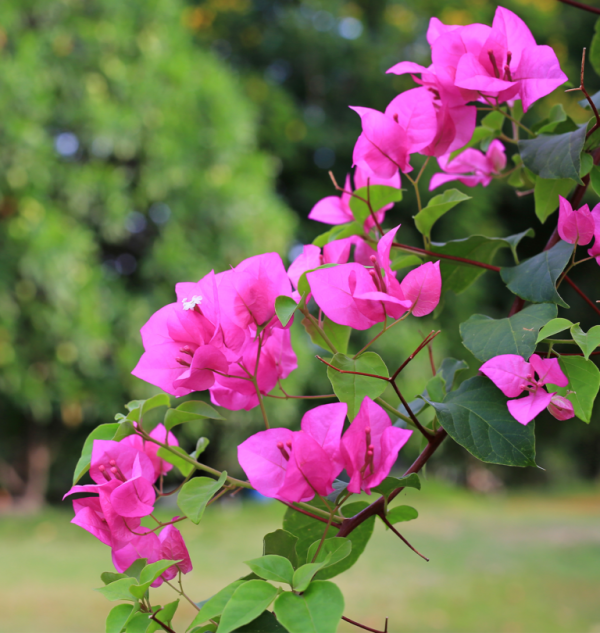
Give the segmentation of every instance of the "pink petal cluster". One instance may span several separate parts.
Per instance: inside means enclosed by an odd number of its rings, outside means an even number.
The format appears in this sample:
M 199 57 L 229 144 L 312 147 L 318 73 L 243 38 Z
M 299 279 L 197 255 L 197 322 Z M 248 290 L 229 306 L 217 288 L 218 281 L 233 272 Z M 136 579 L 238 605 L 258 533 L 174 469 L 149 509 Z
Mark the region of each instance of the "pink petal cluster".
M 354 217 L 350 207 L 352 192 L 370 185 L 384 185 L 400 189 L 400 174 L 396 171 L 390 178 L 382 178 L 363 166 L 357 166 L 354 173 L 354 191 L 351 182 L 350 175 L 347 175 L 343 192 L 340 197 L 334 196 L 329 196 L 319 201 L 312 209 L 308 216 L 309 219 L 333 225 L 337 225 L 352 222 Z M 375 213 L 379 223 L 383 222 L 386 211 L 393 207 L 390 203 Z M 375 225 L 373 218 L 369 217 L 364 222 L 364 229 L 367 233 Z
M 253 487 L 262 494 L 288 503 L 309 501 L 317 494 L 324 496 L 334 492 L 333 482 L 345 467 L 351 478 L 348 490 L 357 493 L 363 490 L 368 493 L 388 475 L 397 458 L 398 452 L 411 436 L 412 432 L 392 426 L 389 418 L 383 409 L 366 396 L 355 419 L 342 437 L 344 422 L 347 412 L 347 404 L 339 403 L 319 406 L 306 413 L 302 419 L 301 430 L 295 432 L 283 428 L 271 429 L 257 433 L 238 446 L 238 459 Z
M 390 249 L 399 226 L 390 231 L 378 242 L 377 253 L 371 256 L 372 268 L 368 269 L 363 265 L 356 263 L 348 263 L 307 273 L 307 278 L 315 301 L 329 319 L 337 323 L 361 330 L 367 329 L 377 323 L 385 321 L 386 317 L 399 318 L 409 310 L 418 317 L 431 313 L 439 302 L 441 291 L 441 277 L 438 262 L 424 264 L 413 270 L 399 283 L 390 265 Z
M 145 351 L 132 374 L 176 396 L 186 395 L 194 391 L 209 390 L 213 403 L 233 409 L 250 409 L 258 405 L 258 397 L 252 381 L 259 356 L 256 378 L 260 393 L 266 393 L 274 388 L 278 379 L 285 378 L 297 365 L 288 330 L 283 328 L 275 314 L 275 299 L 281 295 L 292 296 L 292 288 L 281 259 L 277 253 L 268 253 L 246 259 L 233 269 L 219 274 L 210 273 L 196 283 L 180 283 L 176 285 L 177 302 L 167 305 L 154 314 L 140 330 Z
M 173 525 L 169 525 L 158 535 L 141 526 L 141 518 L 153 512 L 156 499 L 154 484 L 159 477 L 169 471 L 173 467 L 157 455 L 158 447 L 155 443 L 144 442 L 137 434 L 125 438 L 119 442 L 106 440 L 94 440 L 92 448 L 90 475 L 95 484 L 74 485 L 64 497 L 77 493 L 92 493 L 98 496 L 80 498 L 73 501 L 75 516 L 71 522 L 86 530 L 112 549 L 113 562 L 118 571 L 122 572 L 139 558 L 148 558 L 148 564 L 162 559 L 179 560 L 178 564 L 169 568 L 152 586 L 159 586 L 163 580 L 173 578 L 180 570 L 185 574 L 193 568 L 181 533 Z M 155 440 L 178 446 L 177 439 L 160 424 L 150 434 Z
M 562 196 L 559 195 L 559 207 L 558 232 L 561 239 L 571 244 L 584 245 L 589 244 L 594 236 L 596 228 L 596 220 L 600 220 L 600 205 L 597 205 L 591 213 L 587 204 L 576 210 L 573 210 L 571 203 Z
M 480 371 L 490 379 L 508 398 L 516 398 L 526 391 L 528 395 L 524 398 L 509 400 L 507 404 L 510 413 L 521 424 L 526 425 L 546 408 L 556 419 L 565 420 L 574 417 L 574 411 L 571 403 L 567 398 L 560 396 L 555 392 L 549 394 L 543 386 L 550 383 L 565 388 L 568 384 L 568 379 L 561 369 L 557 359 L 542 359 L 538 354 L 533 354 L 527 363 L 520 355 L 507 354 L 497 356 L 487 361 L 481 366 Z
M 506 166 L 506 156 L 504 147 L 500 141 L 493 140 L 485 154 L 477 149 L 469 148 L 453 159 L 447 154 L 438 158 L 438 162 L 444 173 L 433 174 L 429 187 L 430 191 L 448 182 L 457 180 L 469 187 L 473 187 L 479 184 L 486 186 L 490 184 L 493 176 L 500 173 Z

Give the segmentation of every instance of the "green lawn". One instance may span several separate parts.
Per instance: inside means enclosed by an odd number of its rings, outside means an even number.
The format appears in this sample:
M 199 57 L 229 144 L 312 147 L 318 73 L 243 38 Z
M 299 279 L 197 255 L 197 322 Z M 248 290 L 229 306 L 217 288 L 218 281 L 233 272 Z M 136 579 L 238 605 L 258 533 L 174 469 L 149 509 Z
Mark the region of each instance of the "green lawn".
M 386 615 L 390 618 L 389 633 L 431 632 L 516 633 L 600 633 L 600 491 L 536 496 L 529 494 L 483 497 L 425 482 L 422 492 L 410 490 L 399 502 L 412 504 L 421 512 L 418 520 L 401 526 L 403 533 L 431 562 L 421 560 L 380 524 L 361 561 L 337 580 L 346 599 L 346 616 L 381 629 Z M 110 604 L 92 589 L 100 585 L 99 574 L 111 568 L 109 550 L 81 529 L 69 524 L 71 513 L 54 511 L 37 518 L 0 518 L 0 633 L 92 633 L 104 631 L 104 620 Z M 248 571 L 241 561 L 260 555 L 263 534 L 279 527 L 283 509 L 277 504 L 263 505 L 239 502 L 209 508 L 200 526 L 181 525 L 196 569 L 184 586 L 190 595 L 200 601 Z M 183 603 L 177 621 L 176 630 L 184 632 L 193 614 L 192 607 Z M 155 591 L 154 603 L 171 601 L 176 595 L 168 586 Z M 339 630 L 359 633 L 360 629 L 344 624 Z

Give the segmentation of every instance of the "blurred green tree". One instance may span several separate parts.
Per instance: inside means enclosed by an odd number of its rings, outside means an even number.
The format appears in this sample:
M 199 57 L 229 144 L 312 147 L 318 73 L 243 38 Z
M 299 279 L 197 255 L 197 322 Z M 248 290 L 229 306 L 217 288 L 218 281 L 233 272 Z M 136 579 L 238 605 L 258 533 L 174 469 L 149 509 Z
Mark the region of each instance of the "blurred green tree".
M 198 279 L 212 268 L 223 269 L 261 251 L 285 251 L 295 227 L 295 218 L 272 190 L 277 162 L 257 148 L 257 112 L 231 71 L 211 53 L 199 50 L 181 20 L 184 7 L 174 0 L 56 0 L 45 2 L 6 0 L 0 14 L 0 370 L 0 488 L 26 508 L 37 508 L 44 500 L 51 462 L 60 462 L 55 471 L 57 493 L 67 486 L 70 468 L 90 427 L 110 420 L 126 400 L 156 391 L 128 374 L 142 351 L 138 330 L 153 311 L 172 300 L 175 281 Z

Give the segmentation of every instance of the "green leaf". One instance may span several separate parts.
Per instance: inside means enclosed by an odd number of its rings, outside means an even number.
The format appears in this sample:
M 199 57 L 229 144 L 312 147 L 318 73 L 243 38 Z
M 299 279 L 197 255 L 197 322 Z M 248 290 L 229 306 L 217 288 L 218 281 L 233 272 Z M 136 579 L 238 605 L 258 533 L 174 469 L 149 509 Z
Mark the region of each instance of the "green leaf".
M 110 572 L 103 572 L 101 575 L 101 580 L 107 585 L 120 579 L 128 577 L 126 574 Z
M 128 577 L 134 578 L 139 581 L 141 573 L 147 563 L 147 558 L 141 558 L 136 560 L 125 570 L 124 574 Z
M 573 252 L 574 246 L 561 240 L 554 247 L 535 256 L 514 267 L 502 268 L 501 276 L 509 290 L 521 298 L 534 303 L 555 303 L 565 308 L 569 307 L 560 296 L 556 289 L 556 281 L 566 266 Z
M 350 208 L 357 223 L 362 225 L 367 218 L 371 215 L 368 204 L 365 201 L 369 202 L 374 213 L 388 204 L 402 200 L 402 191 L 396 188 L 384 185 L 370 185 L 362 188 L 355 191 L 349 202 Z
M 364 231 L 361 223 L 355 221 L 350 223 L 335 226 L 326 232 L 320 235 L 313 240 L 313 244 L 317 246 L 322 247 L 329 242 L 338 240 L 355 235 L 362 235 Z
M 208 446 L 210 442 L 208 438 L 204 437 L 200 437 L 196 443 L 196 447 L 194 451 L 191 455 L 193 459 L 197 460 L 200 455 L 205 451 Z
M 580 177 L 581 155 L 586 139 L 587 125 L 582 125 L 578 130 L 550 136 L 546 135 L 541 135 L 534 139 L 519 141 L 518 146 L 524 165 L 535 174 L 546 179 L 572 179 L 579 184 L 583 184 Z
M 284 529 L 278 529 L 273 532 L 266 534 L 263 540 L 263 555 L 274 555 L 281 556 L 288 559 L 295 570 L 298 566 L 298 556 L 296 550 L 296 544 L 299 538 Z
M 563 318 L 556 318 L 551 320 L 545 325 L 540 329 L 536 342 L 537 343 L 553 335 L 568 329 L 573 325 L 571 321 L 567 319 Z
M 600 167 L 594 166 L 590 173 L 590 183 L 595 193 L 600 196 Z
M 138 605 L 121 604 L 116 606 L 112 609 L 107 617 L 106 624 L 106 633 L 120 633 L 132 616 L 139 609 Z
M 141 407 L 145 401 L 146 400 L 134 400 L 125 404 L 125 408 L 130 412 Z
M 279 582 L 291 584 L 294 573 L 294 569 L 290 561 L 285 557 L 277 555 L 264 555 L 264 556 L 254 559 L 245 562 L 256 575 L 264 579 Z
M 131 594 L 138 599 L 142 599 L 152 583 L 167 569 L 181 561 L 175 560 L 161 560 L 144 567 L 141 572 L 138 585 L 130 587 Z
M 553 304 L 531 305 L 510 318 L 494 319 L 487 316 L 478 314 L 473 315 L 465 322 L 460 325 L 460 333 L 465 347 L 480 361 L 486 361 L 500 354 L 517 354 L 528 360 L 535 350 L 538 331 L 557 315 L 557 307 Z
M 323 563 L 323 567 L 328 567 L 333 565 L 348 557 L 351 553 L 352 549 L 352 542 L 346 538 L 330 538 L 324 540 L 320 550 L 316 558 L 315 563 Z M 321 538 L 311 545 L 307 553 L 307 561 L 312 561 L 321 542 Z
M 480 375 L 464 382 L 459 389 L 448 394 L 443 403 L 429 402 L 434 408 L 443 427 L 454 440 L 483 462 L 500 464 L 510 466 L 535 466 L 535 450 L 534 421 L 525 426 L 516 421 L 509 412 L 507 406 L 507 399 L 497 387 L 488 379 Z
M 160 393 L 144 401 L 141 407 L 141 415 L 144 416 L 148 411 L 152 410 L 161 406 L 170 406 L 170 396 L 164 393 Z
M 178 455 L 183 455 L 188 456 L 182 447 L 174 446 L 168 449 L 163 447 L 159 448 L 157 455 L 169 463 L 177 467 L 178 469 L 184 477 L 188 477 L 195 467 L 195 466 Z M 171 452 L 175 450 L 175 453 Z
M 423 209 L 414 217 L 416 227 L 419 232 L 429 238 L 432 227 L 436 221 L 460 202 L 471 199 L 471 197 L 456 189 L 450 189 L 441 194 L 433 197 Z
M 426 391 L 430 399 L 440 402 L 443 400 L 447 392 L 445 386 L 445 382 L 444 378 L 440 374 L 436 374 L 436 375 L 429 379 L 426 386 Z
M 295 592 L 304 592 L 309 586 L 317 572 L 326 565 L 327 559 L 325 561 L 316 563 L 307 563 L 298 568 L 294 573 L 292 585 Z
M 196 477 L 185 483 L 178 494 L 177 503 L 179 507 L 182 511 L 193 523 L 198 524 L 202 518 L 206 507 L 208 503 L 225 482 L 227 477 L 225 470 L 217 480 L 207 477 Z
M 283 528 L 299 538 L 296 547 L 299 561 L 303 563 L 307 561 L 307 554 L 310 547 L 314 542 L 321 539 L 325 528 L 325 524 L 300 513 L 289 507 L 284 516 Z M 331 578 L 342 573 L 354 565 L 364 550 L 373 533 L 375 518 L 372 517 L 363 523 L 347 537 L 352 543 L 352 551 L 350 555 L 341 561 L 319 571 L 317 578 L 321 580 Z M 365 502 L 360 501 L 346 504 L 342 507 L 345 517 L 352 517 L 369 505 Z M 324 504 L 317 499 L 311 503 L 316 507 L 325 509 Z M 334 537 L 338 530 L 332 526 L 328 532 L 328 537 Z
M 131 435 L 135 434 L 135 429 L 133 425 L 131 420 L 125 419 L 120 423 L 118 428 L 113 438 L 114 441 L 118 442 L 127 437 Z
M 534 194 L 535 212 L 539 220 L 543 223 L 559 206 L 559 194 L 566 198 L 576 183 L 572 179 L 560 179 L 550 180 L 542 178 L 537 178 L 534 187 Z
M 592 155 L 588 153 L 584 152 L 581 157 L 581 166 L 580 175 L 582 178 L 590 173 L 593 167 L 594 167 L 594 163 Z
M 138 612 L 128 623 L 126 627 L 125 633 L 146 633 L 147 630 L 151 622 L 147 613 L 140 613 Z
M 112 601 L 117 600 L 122 600 L 135 601 L 135 599 L 132 595 L 129 590 L 130 587 L 137 584 L 137 579 L 128 577 L 118 580 L 103 587 L 95 589 L 100 593 L 103 594 L 107 599 Z
M 204 401 L 198 400 L 188 400 L 179 405 L 176 409 L 178 411 L 193 413 L 200 417 L 205 418 L 221 420 L 225 419 L 216 409 Z
M 569 384 L 567 388 L 552 387 L 552 391 L 556 391 L 561 395 L 566 395 L 573 405 L 575 414 L 578 418 L 587 423 L 591 422 L 591 418 L 594 402 L 600 387 L 600 372 L 594 362 L 578 356 L 560 356 L 559 361 L 562 370 L 567 376 L 569 380 Z M 567 391 L 574 391 L 568 395 Z
M 301 596 L 288 592 L 282 593 L 275 602 L 274 609 L 278 619 L 290 633 L 336 633 L 345 607 L 342 593 L 334 583 L 323 581 L 314 581 Z
M 338 353 L 345 354 L 348 349 L 349 340 L 352 328 L 332 322 L 328 317 L 323 317 L 322 326 L 325 334 L 334 346 Z M 332 353 L 335 353 L 325 342 L 321 335 L 312 322 L 308 319 L 304 317 L 302 324 L 309 335 L 313 343 Z
M 218 631 L 218 633 L 229 633 L 239 627 L 250 622 L 259 616 L 271 603 L 275 598 L 278 592 L 277 588 L 262 580 L 250 580 L 237 588 L 226 605 L 222 613 Z
M 569 329 L 573 338 L 582 351 L 586 360 L 589 359 L 590 354 L 600 345 L 600 325 L 593 326 L 587 333 L 584 333 L 579 324 L 575 324 Z
M 530 229 L 521 233 L 503 238 L 488 237 L 480 235 L 473 235 L 467 238 L 450 241 L 446 243 L 432 243 L 432 250 L 441 254 L 473 260 L 484 263 L 491 264 L 497 251 L 501 248 L 510 248 L 516 259 L 516 249 L 520 241 L 525 237 L 534 237 L 534 231 Z M 446 259 L 440 259 L 440 270 L 442 277 L 442 287 L 444 291 L 451 290 L 457 295 L 463 292 L 482 275 L 486 272 L 486 269 Z M 430 258 L 432 262 L 436 258 Z
M 421 265 L 423 263 L 423 259 L 417 255 L 411 255 L 403 254 L 396 257 L 391 261 L 391 270 L 398 271 L 410 267 Z
M 402 506 L 397 506 L 388 511 L 386 517 L 389 523 L 393 524 L 413 520 L 418 518 L 418 511 L 410 506 L 404 505 L 400 505 Z
M 120 425 L 116 423 L 98 425 L 88 436 L 83 446 L 81 455 L 75 468 L 73 479 L 73 485 L 75 485 L 83 475 L 89 471 L 89 470 L 94 439 L 105 440 L 112 440 Z
M 348 406 L 348 416 L 351 421 L 355 418 L 366 395 L 373 400 L 384 392 L 388 384 L 386 380 L 353 374 L 343 374 L 329 367 L 327 374 L 336 395 L 341 402 L 345 402 Z M 331 365 L 345 371 L 360 372 L 389 377 L 389 373 L 387 367 L 379 355 L 373 352 L 367 352 L 355 359 L 340 353 L 336 354 L 331 361 Z
M 276 297 L 275 304 L 275 312 L 281 323 L 284 327 L 288 324 L 294 313 L 298 305 L 293 298 L 283 295 Z
M 199 612 L 189 626 L 188 630 L 193 627 L 221 615 L 225 607 L 236 590 L 247 581 L 242 580 L 238 580 L 228 585 L 202 604 Z
M 287 631 L 278 621 L 273 613 L 269 611 L 264 611 L 259 617 L 249 623 L 238 628 L 233 633 L 287 633 Z
M 421 490 L 421 485 L 419 477 L 415 472 L 405 477 L 399 478 L 387 476 L 378 486 L 372 488 L 372 491 L 382 495 L 388 497 L 390 493 L 399 488 L 409 487 Z
M 179 604 L 179 599 L 178 599 L 168 604 L 163 608 L 155 611 L 155 618 L 164 624 L 170 626 L 172 620 Z M 156 621 L 151 621 L 149 626 L 147 629 L 147 633 L 153 633 L 156 631 L 165 631 Z
M 595 32 L 591 43 L 589 55 L 588 59 L 597 75 L 600 75 L 600 18 L 598 18 L 595 24 Z M 594 97 L 598 97 L 600 93 L 597 93 Z

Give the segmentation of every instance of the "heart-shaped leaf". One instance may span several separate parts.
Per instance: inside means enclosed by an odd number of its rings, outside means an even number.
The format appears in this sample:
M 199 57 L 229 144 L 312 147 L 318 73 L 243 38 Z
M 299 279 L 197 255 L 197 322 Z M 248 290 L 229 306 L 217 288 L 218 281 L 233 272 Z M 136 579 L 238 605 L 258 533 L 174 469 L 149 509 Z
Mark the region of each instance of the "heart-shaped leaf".
M 338 587 L 333 583 L 325 581 L 313 581 L 303 595 L 299 595 L 289 592 L 282 593 L 275 602 L 274 609 L 278 619 L 290 633 L 336 633 L 345 606 L 343 596 Z

